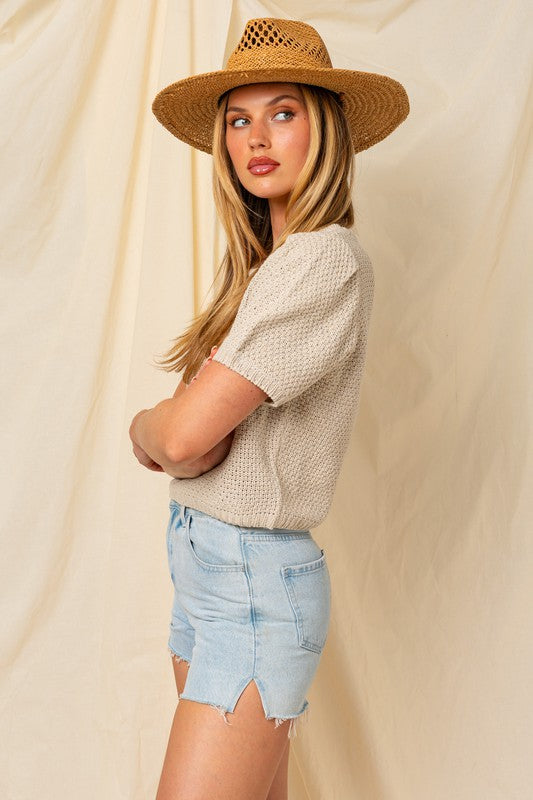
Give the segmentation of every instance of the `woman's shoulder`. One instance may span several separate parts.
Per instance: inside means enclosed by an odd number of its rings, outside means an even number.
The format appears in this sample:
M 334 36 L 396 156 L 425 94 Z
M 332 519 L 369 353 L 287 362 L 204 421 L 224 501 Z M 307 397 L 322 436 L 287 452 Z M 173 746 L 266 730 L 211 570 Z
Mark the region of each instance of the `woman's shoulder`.
M 239 310 L 240 316 L 262 314 L 266 308 L 276 307 L 278 303 L 297 302 L 297 298 L 306 303 L 312 293 L 322 292 L 326 295 L 345 292 L 347 284 L 360 287 L 373 286 L 373 270 L 371 262 L 354 230 L 335 223 L 313 231 L 290 234 L 282 245 L 277 247 L 254 272 L 243 296 Z M 353 283 L 356 274 L 358 279 Z
M 270 254 L 253 274 L 243 297 L 245 303 L 253 298 L 254 304 L 260 303 L 264 297 L 275 297 L 281 293 L 300 291 L 301 286 L 309 282 L 318 287 L 323 284 L 331 285 L 336 283 L 340 286 L 357 271 L 364 280 L 372 270 L 372 264 L 355 231 L 335 223 L 317 230 L 290 234 L 285 241 Z
M 278 258 L 284 258 L 291 255 L 296 260 L 307 262 L 311 259 L 329 262 L 333 262 L 339 266 L 343 264 L 349 269 L 355 269 L 366 266 L 371 269 L 371 261 L 354 228 L 347 228 L 335 222 L 322 228 L 307 232 L 297 232 L 289 235 L 283 245 L 271 255 L 279 254 Z

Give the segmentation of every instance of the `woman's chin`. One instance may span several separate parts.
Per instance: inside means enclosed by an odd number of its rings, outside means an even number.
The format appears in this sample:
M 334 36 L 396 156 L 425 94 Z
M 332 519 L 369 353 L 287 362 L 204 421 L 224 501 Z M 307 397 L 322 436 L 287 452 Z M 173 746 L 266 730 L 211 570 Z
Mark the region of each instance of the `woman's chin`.
M 271 186 L 254 184 L 253 186 L 249 185 L 245 187 L 249 193 L 256 197 L 270 201 L 280 201 L 288 198 L 288 191 L 283 191 Z

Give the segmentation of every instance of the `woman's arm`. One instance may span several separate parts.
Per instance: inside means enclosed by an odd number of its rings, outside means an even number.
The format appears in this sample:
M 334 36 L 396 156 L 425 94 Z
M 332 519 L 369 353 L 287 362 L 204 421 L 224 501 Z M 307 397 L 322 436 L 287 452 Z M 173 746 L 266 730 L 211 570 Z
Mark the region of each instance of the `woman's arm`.
M 191 465 L 192 471 L 188 469 L 186 470 L 182 467 L 180 471 L 172 474 L 173 477 L 195 477 L 212 468 L 225 458 L 230 448 L 233 436 L 232 434 L 226 451 L 223 456 L 219 447 L 216 452 L 211 452 L 211 459 L 208 453 L 201 458 L 205 460 L 198 459 Z M 165 471 L 162 466 L 154 461 L 140 446 L 133 438 L 132 433 L 134 427 L 133 420 L 130 429 L 130 437 L 132 440 L 133 452 L 141 465 L 153 471 Z M 189 387 L 182 378 L 177 387 L 173 395 L 174 399 L 179 397 Z M 219 348 L 216 347 L 211 350 L 210 362 L 213 354 Z M 199 371 L 202 369 L 206 362 L 205 361 Z M 218 461 L 213 460 L 217 457 L 219 457 Z M 148 409 L 138 413 L 141 414 Z
M 163 467 L 157 463 L 132 439 L 132 448 L 135 456 L 141 465 L 153 471 L 157 471 L 161 472 L 164 471 Z M 182 378 L 173 395 L 174 399 L 180 396 L 187 387 L 187 385 Z M 130 426 L 130 439 L 131 437 L 133 423 Z M 186 477 L 181 475 L 175 477 Z M 196 477 L 197 475 L 192 476 L 186 476 L 189 477 Z M 143 412 L 138 412 L 142 414 Z
M 203 362 L 195 376 L 193 377 L 191 382 L 197 380 L 199 375 L 202 371 L 212 360 L 214 355 L 218 349 L 218 346 L 213 346 L 208 357 Z M 182 394 L 186 390 L 190 384 L 186 384 L 182 378 L 175 391 L 172 397 L 176 398 Z
M 160 402 L 152 409 L 141 412 L 135 416 L 130 427 L 130 437 L 153 461 L 162 466 L 165 472 L 176 477 L 194 477 L 207 471 L 225 458 L 231 446 L 235 428 L 269 396 L 249 380 L 219 362 L 214 361 L 205 365 L 189 386 L 179 384 L 174 397 Z
M 130 437 L 132 441 L 133 452 L 140 464 L 153 471 L 164 472 L 175 478 L 194 478 L 212 469 L 223 461 L 227 456 L 231 448 L 235 430 L 231 431 L 207 453 L 192 461 L 185 461 L 178 464 L 168 464 L 163 458 L 164 466 L 154 461 L 135 440 L 133 434 L 135 417 L 130 427 Z M 138 413 L 141 415 L 149 411 L 145 410 Z M 176 390 L 175 397 L 182 393 Z M 183 383 L 184 388 L 188 386 Z
M 196 477 L 212 469 L 223 461 L 227 456 L 231 448 L 232 442 L 234 437 L 235 429 L 234 429 L 209 451 L 194 461 L 189 463 L 186 468 L 187 475 L 183 468 L 178 468 L 172 472 L 174 477 Z M 182 379 L 179 383 L 172 397 L 177 398 L 182 395 L 189 385 Z M 197 380 L 199 374 L 211 361 L 214 354 L 218 348 L 212 348 L 210 356 L 206 359 L 200 369 L 192 380 Z
M 153 460 L 132 438 L 133 452 L 141 465 L 153 471 L 165 472 L 173 477 L 180 478 L 189 478 L 196 477 L 214 468 L 226 458 L 230 450 L 234 435 L 234 429 L 208 452 L 199 458 L 191 462 L 164 468 Z M 182 378 L 173 395 L 174 400 L 180 397 L 188 386 Z M 132 437 L 133 421 L 130 430 L 130 438 Z M 141 414 L 146 412 L 138 412 Z

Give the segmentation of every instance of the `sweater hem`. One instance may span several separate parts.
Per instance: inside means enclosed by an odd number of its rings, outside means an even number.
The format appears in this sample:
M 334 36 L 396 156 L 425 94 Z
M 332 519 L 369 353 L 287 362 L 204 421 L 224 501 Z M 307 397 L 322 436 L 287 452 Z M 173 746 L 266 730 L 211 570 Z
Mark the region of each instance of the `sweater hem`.
M 237 513 L 218 504 L 210 503 L 205 497 L 199 498 L 192 493 L 184 492 L 184 487 L 180 480 L 174 483 L 175 478 L 169 485 L 169 498 L 180 504 L 200 511 L 232 525 L 248 528 L 265 528 L 270 530 L 309 531 L 320 523 L 308 518 L 281 517 L 277 518 L 272 514 L 262 513 L 256 509 L 249 512 Z

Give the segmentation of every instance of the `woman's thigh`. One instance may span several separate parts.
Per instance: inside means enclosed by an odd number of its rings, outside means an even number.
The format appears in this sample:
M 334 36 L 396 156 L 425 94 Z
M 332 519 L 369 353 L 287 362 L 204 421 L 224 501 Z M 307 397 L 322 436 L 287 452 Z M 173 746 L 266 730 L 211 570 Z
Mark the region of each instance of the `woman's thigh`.
M 275 726 L 274 720 L 266 719 L 257 687 L 252 680 L 241 694 L 232 715 L 230 726 L 220 725 L 221 721 L 206 704 L 180 698 L 173 721 L 156 800 L 227 800 L 266 800 L 278 768 L 289 742 L 284 726 Z M 183 671 L 187 669 L 182 661 L 179 666 Z
M 267 800 L 287 800 L 288 794 L 288 769 L 290 753 L 290 740 L 287 739 L 284 750 L 279 763 L 267 796 Z M 183 693 L 189 667 L 189 663 L 183 659 L 179 659 L 174 657 L 172 661 L 178 697 Z

